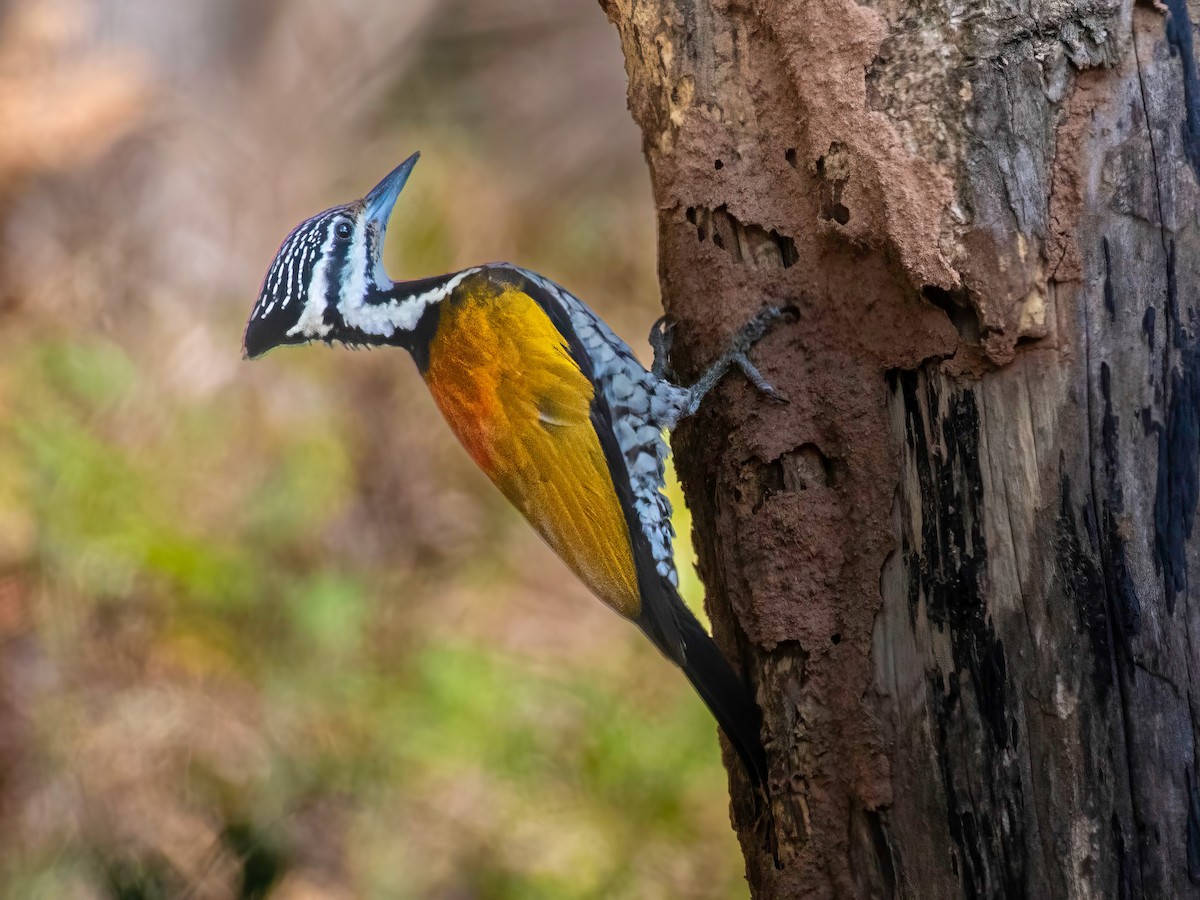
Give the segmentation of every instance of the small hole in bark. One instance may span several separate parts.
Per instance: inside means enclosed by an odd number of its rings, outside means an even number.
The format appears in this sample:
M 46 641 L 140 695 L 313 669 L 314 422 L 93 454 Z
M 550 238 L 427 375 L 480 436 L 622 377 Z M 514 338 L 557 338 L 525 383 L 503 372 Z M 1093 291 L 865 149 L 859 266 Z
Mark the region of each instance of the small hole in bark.
M 714 164 L 714 168 L 719 171 L 719 170 L 723 169 L 724 165 L 723 160 L 717 159 Z
M 795 148 L 788 148 L 785 152 L 785 159 L 792 168 L 797 168 L 798 162 L 797 152 Z
M 685 211 L 686 220 L 696 227 L 698 241 L 703 242 L 710 237 L 716 246 L 728 252 L 739 262 L 744 261 L 769 267 L 773 263 L 785 268 L 795 265 L 800 259 L 795 242 L 792 238 L 773 229 L 769 231 L 758 225 L 742 223 L 729 213 L 727 206 L 723 204 L 713 209 L 698 207 L 687 207 Z M 773 259 L 771 244 L 778 253 L 778 257 Z
M 754 468 L 753 484 L 757 487 L 757 498 L 752 511 L 757 512 L 771 495 L 787 491 L 798 493 L 820 488 L 835 489 L 844 481 L 845 465 L 841 460 L 829 458 L 816 444 L 807 443 L 766 464 L 759 463 Z
M 789 237 L 782 235 L 777 230 L 772 230 L 769 234 L 779 249 L 781 261 L 783 268 L 788 268 L 795 264 L 798 260 L 798 253 L 794 240 Z
M 835 645 L 839 645 L 842 639 L 840 633 L 834 633 L 831 637 L 831 643 Z
M 980 336 L 980 327 L 977 314 L 965 291 L 953 292 L 935 285 L 925 285 L 922 289 L 922 295 L 930 302 L 945 312 L 963 340 L 972 343 L 977 343 Z
M 850 220 L 850 210 L 840 201 L 850 178 L 849 160 L 844 145 L 836 141 L 830 144 L 829 152 L 816 160 L 816 172 L 820 180 L 819 191 L 820 214 L 823 219 L 835 221 L 838 225 L 844 225 Z
M 782 460 L 778 459 L 757 467 L 758 496 L 752 508 L 753 513 L 757 513 L 769 497 L 785 490 L 786 477 Z
M 944 310 L 951 306 L 959 305 L 955 302 L 952 292 L 935 285 L 924 285 L 922 288 L 922 293 L 925 298 L 935 305 Z
M 1140 417 L 1145 435 L 1149 436 L 1153 433 L 1155 429 L 1153 417 L 1153 413 L 1150 407 L 1143 406 L 1140 411 Z
M 794 454 L 796 483 L 799 490 L 805 490 L 815 486 L 834 487 L 841 481 L 840 474 L 836 463 L 824 454 L 820 448 L 811 443 L 806 443 Z

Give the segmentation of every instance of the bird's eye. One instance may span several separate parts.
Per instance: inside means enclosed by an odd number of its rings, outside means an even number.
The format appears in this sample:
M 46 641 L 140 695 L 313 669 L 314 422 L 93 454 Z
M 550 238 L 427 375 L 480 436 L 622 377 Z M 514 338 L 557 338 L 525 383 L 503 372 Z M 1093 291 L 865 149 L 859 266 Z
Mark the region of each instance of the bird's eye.
M 350 222 L 346 220 L 340 220 L 335 226 L 334 232 L 337 239 L 345 241 L 350 239 L 353 233 L 353 228 Z

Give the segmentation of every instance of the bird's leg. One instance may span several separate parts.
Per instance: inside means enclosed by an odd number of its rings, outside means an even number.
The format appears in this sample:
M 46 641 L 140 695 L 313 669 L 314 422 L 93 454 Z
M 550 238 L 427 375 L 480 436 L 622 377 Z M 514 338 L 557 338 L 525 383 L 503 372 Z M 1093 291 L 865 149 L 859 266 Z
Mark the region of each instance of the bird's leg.
M 703 399 L 716 385 L 728 370 L 736 365 L 759 391 L 776 401 L 786 403 L 788 399 L 774 389 L 748 358 L 748 352 L 755 343 L 762 338 L 773 324 L 783 319 L 792 318 L 794 313 L 778 307 L 769 307 L 762 310 L 739 331 L 724 354 L 714 362 L 688 391 L 688 396 L 679 418 L 693 415 L 698 409 Z M 656 346 L 655 366 L 658 367 L 658 354 Z M 650 342 L 654 343 L 654 333 Z

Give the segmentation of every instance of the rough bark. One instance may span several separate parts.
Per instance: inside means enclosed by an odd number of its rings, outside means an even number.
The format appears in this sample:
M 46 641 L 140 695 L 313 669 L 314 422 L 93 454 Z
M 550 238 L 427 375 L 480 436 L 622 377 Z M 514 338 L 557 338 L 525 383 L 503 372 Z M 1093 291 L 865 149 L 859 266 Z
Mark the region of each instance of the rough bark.
M 626 51 L 631 113 L 642 129 L 657 204 L 663 305 L 677 323 L 675 367 L 693 376 L 764 300 L 795 304 L 801 321 L 775 330 L 755 351 L 765 375 L 792 400 L 778 407 L 733 377 L 675 439 L 717 639 L 755 686 L 763 710 L 782 868 L 773 866 L 732 756 L 733 813 L 754 894 L 761 897 L 1182 897 L 1200 894 L 1200 586 L 1200 536 L 1193 536 L 1200 457 L 1200 88 L 1185 0 L 683 0 L 602 0 Z

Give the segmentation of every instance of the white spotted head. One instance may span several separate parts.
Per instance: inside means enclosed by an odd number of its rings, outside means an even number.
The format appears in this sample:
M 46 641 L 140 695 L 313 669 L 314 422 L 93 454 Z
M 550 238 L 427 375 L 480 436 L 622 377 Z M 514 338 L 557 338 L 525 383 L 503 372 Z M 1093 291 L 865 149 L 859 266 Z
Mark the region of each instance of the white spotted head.
M 388 312 L 397 305 L 388 295 L 393 286 L 381 262 L 386 228 L 397 199 L 420 155 L 415 153 L 380 182 L 365 198 L 325 211 L 302 222 L 285 239 L 267 273 L 245 329 L 243 344 L 246 357 L 256 358 L 276 346 L 302 344 L 316 340 L 339 341 L 350 344 L 371 343 L 391 336 L 399 325 Z

